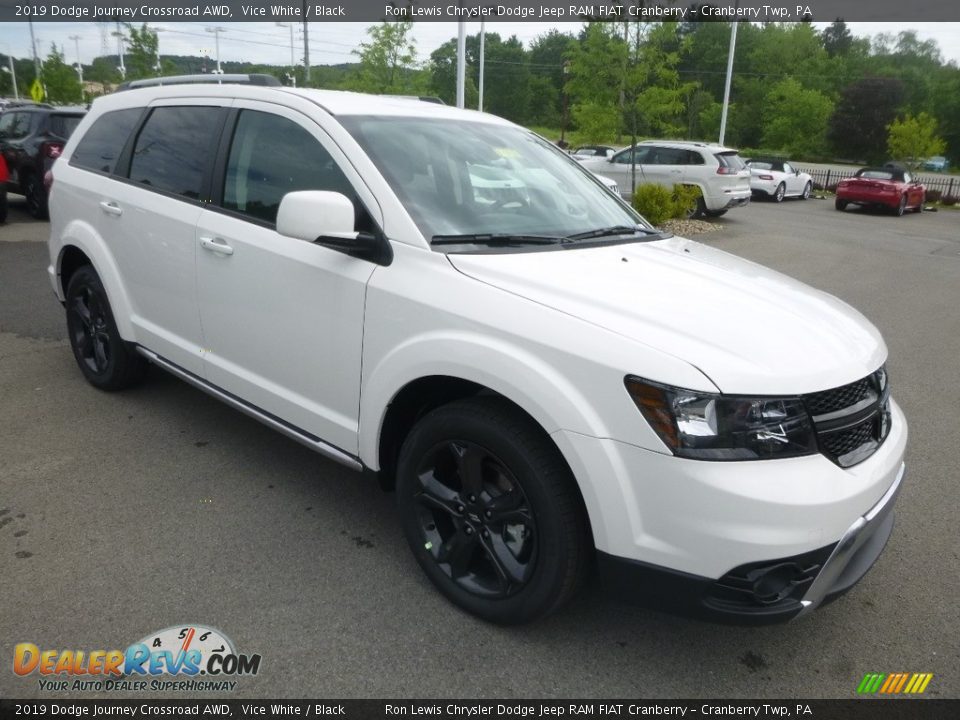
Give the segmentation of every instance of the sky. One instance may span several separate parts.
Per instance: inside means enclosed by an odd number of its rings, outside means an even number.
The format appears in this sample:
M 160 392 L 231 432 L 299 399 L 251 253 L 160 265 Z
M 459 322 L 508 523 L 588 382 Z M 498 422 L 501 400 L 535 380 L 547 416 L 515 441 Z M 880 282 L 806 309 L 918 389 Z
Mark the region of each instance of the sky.
M 290 65 L 290 29 L 271 23 L 230 23 L 220 35 L 220 59 L 282 65 Z M 84 65 L 102 53 L 104 39 L 109 53 L 117 53 L 116 39 L 108 34 L 117 28 L 112 24 L 91 22 L 61 23 L 34 23 L 38 52 L 42 57 L 48 54 L 51 42 L 63 47 L 68 62 L 76 62 L 77 48 Z M 356 62 L 353 52 L 366 37 L 368 23 L 314 22 L 309 25 L 311 65 Z M 920 38 L 937 40 L 944 59 L 960 63 L 960 23 L 851 23 L 847 25 L 855 36 L 865 36 L 884 32 L 895 33 L 908 29 L 916 30 Z M 216 56 L 215 35 L 206 32 L 204 23 L 152 23 L 150 27 L 164 29 L 159 35 L 160 54 Z M 427 60 L 433 50 L 457 34 L 457 23 L 426 22 L 413 25 L 419 60 Z M 580 22 L 559 23 L 503 23 L 486 23 L 487 32 L 497 32 L 504 37 L 515 35 L 526 45 L 536 37 L 554 28 L 577 33 Z M 27 23 L 0 23 L 0 52 L 19 57 L 31 57 L 29 29 Z M 299 22 L 294 29 L 294 54 L 298 65 L 302 60 L 302 31 Z M 467 34 L 479 33 L 480 23 L 467 23 Z M 827 23 L 814 23 L 822 28 Z M 77 42 L 71 36 L 80 36 Z

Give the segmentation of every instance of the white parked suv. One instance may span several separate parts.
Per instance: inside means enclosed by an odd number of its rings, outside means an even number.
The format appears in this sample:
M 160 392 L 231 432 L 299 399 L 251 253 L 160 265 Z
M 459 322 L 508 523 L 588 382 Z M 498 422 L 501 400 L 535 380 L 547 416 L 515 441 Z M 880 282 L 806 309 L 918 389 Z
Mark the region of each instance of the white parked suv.
M 886 346 L 877 330 L 854 309 L 829 295 L 716 249 L 656 231 L 568 155 L 534 134 L 497 117 L 408 99 L 253 85 L 227 76 L 221 85 L 165 85 L 126 90 L 96 100 L 52 169 L 49 276 L 66 313 L 70 340 L 80 371 L 97 388 L 116 391 L 140 380 L 150 362 L 349 468 L 374 473 L 396 493 L 402 525 L 418 563 L 448 599 L 483 618 L 502 623 L 529 621 L 561 607 L 595 571 L 632 599 L 713 619 L 768 623 L 797 616 L 846 591 L 868 570 L 887 542 L 903 474 L 907 426 L 886 382 Z
M 701 193 L 693 217 L 720 217 L 730 209 L 748 204 L 751 198 L 750 171 L 735 149 L 715 144 L 691 141 L 643 141 L 608 158 L 580 160 L 583 166 L 595 173 L 607 175 L 622 188 L 634 188 L 645 183 L 656 183 L 669 187 L 678 184 L 696 187 Z

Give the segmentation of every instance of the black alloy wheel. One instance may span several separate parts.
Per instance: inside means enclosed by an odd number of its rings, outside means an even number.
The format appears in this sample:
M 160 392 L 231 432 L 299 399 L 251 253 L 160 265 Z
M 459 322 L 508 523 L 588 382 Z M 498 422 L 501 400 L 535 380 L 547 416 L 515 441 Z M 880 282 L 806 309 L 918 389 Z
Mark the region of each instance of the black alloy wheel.
M 420 566 L 440 591 L 458 606 L 484 619 L 503 624 L 527 622 L 551 613 L 569 600 L 583 583 L 588 565 L 590 542 L 586 513 L 576 483 L 552 440 L 526 415 L 502 398 L 478 396 L 444 405 L 421 418 L 403 444 L 397 464 L 397 500 L 405 535 Z
M 117 329 L 106 293 L 98 275 L 90 265 L 77 269 L 71 277 L 67 288 L 65 305 L 69 340 L 77 363 L 85 378 L 96 387 L 106 390 L 119 390 L 139 382 L 144 375 L 146 362 L 136 351 L 134 347 L 121 338 Z
M 425 548 L 444 573 L 456 584 L 472 594 L 489 598 L 504 598 L 519 592 L 529 579 L 537 561 L 537 537 L 536 524 L 527 498 L 513 474 L 497 456 L 486 448 L 466 440 L 450 440 L 435 446 L 422 460 L 417 473 L 419 488 L 414 497 L 419 507 L 417 514 Z

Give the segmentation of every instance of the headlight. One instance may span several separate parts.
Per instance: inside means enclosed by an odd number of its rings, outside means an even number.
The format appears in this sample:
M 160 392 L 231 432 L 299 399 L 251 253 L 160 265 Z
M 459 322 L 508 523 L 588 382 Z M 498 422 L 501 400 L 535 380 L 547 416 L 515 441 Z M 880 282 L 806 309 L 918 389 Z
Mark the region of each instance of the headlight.
M 783 458 L 813 454 L 818 451 L 811 420 L 799 398 L 737 397 L 693 391 L 657 384 L 629 375 L 625 380 L 626 389 L 643 415 L 667 446 L 679 457 L 706 460 L 745 460 Z

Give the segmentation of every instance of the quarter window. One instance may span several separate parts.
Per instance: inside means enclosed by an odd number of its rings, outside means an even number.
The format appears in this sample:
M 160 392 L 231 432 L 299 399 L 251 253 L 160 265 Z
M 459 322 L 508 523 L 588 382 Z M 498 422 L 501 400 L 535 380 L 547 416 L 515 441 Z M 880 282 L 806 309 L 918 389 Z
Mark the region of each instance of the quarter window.
M 304 190 L 325 190 L 344 194 L 359 206 L 351 185 L 332 157 L 316 138 L 298 124 L 284 117 L 262 112 L 245 110 L 239 116 L 230 151 L 224 183 L 223 207 L 274 224 L 282 197 L 289 192 Z
M 188 198 L 200 199 L 204 175 L 212 159 L 220 126 L 221 108 L 207 106 L 189 107 L 161 107 L 154 109 L 137 139 L 134 149 L 130 172 L 131 181 Z
M 142 112 L 141 108 L 135 108 L 106 113 L 97 119 L 80 140 L 71 158 L 71 164 L 82 168 L 110 174 L 114 171 L 119 156 Z

